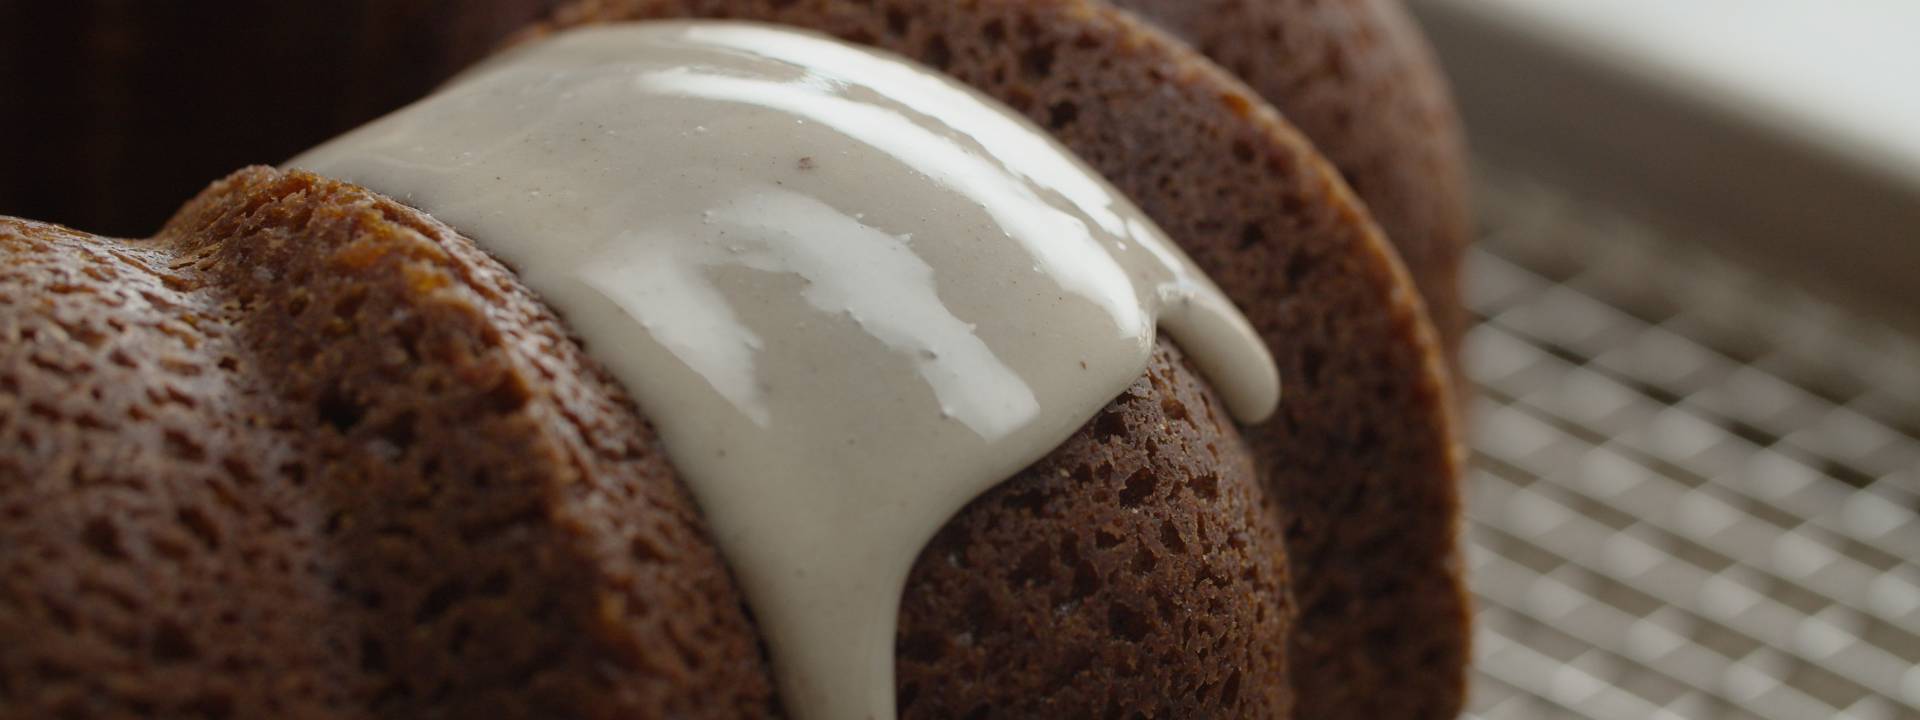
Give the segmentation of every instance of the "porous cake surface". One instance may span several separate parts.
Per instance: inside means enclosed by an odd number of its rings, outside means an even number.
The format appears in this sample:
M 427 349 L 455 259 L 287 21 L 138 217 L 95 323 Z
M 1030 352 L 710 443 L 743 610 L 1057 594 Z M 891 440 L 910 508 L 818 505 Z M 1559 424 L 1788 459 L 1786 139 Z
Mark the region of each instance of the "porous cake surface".
M 754 716 L 778 711 L 752 625 L 645 423 L 512 274 L 435 220 L 360 188 L 304 174 L 249 169 L 213 187 L 154 240 L 116 240 L 10 218 L 0 228 L 0 298 L 0 431 L 10 444 L 0 459 L 1 632 L 19 640 L 0 648 L 0 706 L 33 714 L 450 717 Z M 1279 682 L 1292 615 L 1279 512 L 1254 480 L 1252 458 L 1214 394 L 1164 339 L 1146 374 L 1052 455 L 969 506 L 925 552 L 904 597 L 899 683 L 905 715 L 1087 713 L 1138 707 L 1201 715 L 1284 715 L 1292 688 Z
M 1468 622 L 1456 548 L 1459 468 L 1445 363 L 1416 287 L 1361 203 L 1324 158 L 1252 90 L 1194 50 L 1128 12 L 1094 0 L 877 0 L 866 4 L 814 0 L 589 0 L 558 10 L 556 27 L 587 22 L 692 16 L 768 21 L 810 28 L 914 58 L 994 96 L 1046 128 L 1133 199 L 1215 279 L 1264 335 L 1279 364 L 1286 394 L 1274 419 L 1242 430 L 1255 458 L 1256 476 L 1280 507 L 1299 618 L 1289 640 L 1289 670 L 1302 717 L 1452 717 L 1462 705 Z
M 904 594 L 899 631 L 897 680 L 902 718 L 1110 716 L 1148 710 L 1161 717 L 1287 717 L 1294 693 L 1284 678 L 1286 639 L 1295 619 L 1287 579 L 1284 533 L 1274 499 L 1255 482 L 1252 461 L 1223 405 L 1172 344 L 1163 339 L 1144 376 L 1051 455 L 968 506 L 922 552 Z
M 1445 80 L 1416 26 L 1397 0 L 1107 0 L 1154 21 L 1184 39 L 1265 97 L 1339 169 L 1394 245 L 1418 286 L 1450 359 L 1455 357 L 1466 314 L 1459 295 L 1460 267 L 1471 236 L 1463 138 Z
M 773 702 L 757 637 L 693 506 L 634 409 L 512 274 L 444 226 L 387 198 L 310 175 L 251 168 L 213 186 L 152 240 L 118 241 L 19 220 L 0 220 L 0 568 L 0 701 L 25 716 L 412 717 L 740 716 L 766 713 Z
M 35 222 L 0 221 L 0 631 L 0 691 L 0 707 L 37 713 L 327 717 L 764 715 L 778 710 L 752 623 L 644 419 L 514 276 L 446 226 L 386 198 L 310 175 L 249 169 L 208 191 L 153 240 L 109 240 Z M 1266 337 L 1288 386 L 1279 416 L 1237 431 L 1174 349 L 1163 344 L 1145 376 L 1050 457 L 968 506 L 922 554 L 904 598 L 899 638 L 900 703 L 906 716 L 1113 715 L 1360 717 L 1451 717 L 1459 706 L 1466 631 L 1454 542 L 1456 465 L 1440 355 L 1410 278 L 1338 173 L 1246 86 L 1141 20 L 1091 0 L 981 1 L 642 0 L 584 3 L 562 13 L 563 22 L 692 15 L 784 21 L 901 52 L 983 89 L 1041 123 L 1128 193 L 1216 279 Z

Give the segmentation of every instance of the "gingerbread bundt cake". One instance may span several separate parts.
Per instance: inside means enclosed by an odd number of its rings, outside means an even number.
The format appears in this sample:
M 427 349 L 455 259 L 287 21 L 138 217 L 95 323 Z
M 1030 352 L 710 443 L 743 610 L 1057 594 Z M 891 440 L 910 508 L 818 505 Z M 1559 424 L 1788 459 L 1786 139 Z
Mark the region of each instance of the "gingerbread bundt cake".
M 188 6 L 92 0 L 57 3 L 0 2 L 0 95 L 36 111 L 0 114 L 0 137 L 31 137 L 0 170 L 0 212 L 78 225 L 109 234 L 144 234 L 167 218 L 182 198 L 238 165 L 287 157 L 416 98 L 486 54 L 507 35 L 561 7 L 568 13 L 607 11 L 575 0 L 339 0 L 324 3 L 203 0 Z M 1335 164 L 1403 258 L 1450 353 L 1463 327 L 1456 286 L 1462 247 L 1469 241 L 1460 135 L 1445 85 L 1418 33 L 1396 0 L 1104 0 L 1157 22 L 1248 83 Z M 788 15 L 867 17 L 856 40 L 889 37 L 912 23 L 871 23 L 915 12 L 910 2 L 861 8 L 855 2 L 802 3 Z M 273 122 L 232 123 L 238 109 Z M 991 37 L 950 39 L 962 45 Z M 962 64 L 994 57 L 958 57 Z
M 699 460 L 663 448 L 651 427 L 674 425 L 631 379 L 604 369 L 621 361 L 523 262 L 502 266 L 460 209 L 394 186 L 393 197 L 307 172 L 251 169 L 215 185 L 151 240 L 115 241 L 21 220 L 0 228 L 1 312 L 0 455 L 0 637 L 23 639 L 0 649 L 0 704 L 30 715 L 731 716 L 805 712 L 767 658 L 764 600 L 742 609 L 742 569 L 715 549 L 712 503 L 682 483 Z M 964 80 L 1035 117 L 1141 206 L 1247 315 L 1288 386 L 1274 418 L 1238 427 L 1214 389 L 1241 396 L 1191 334 L 1148 341 L 1138 356 L 1146 371 L 1117 386 L 1032 462 L 972 500 L 921 548 L 899 593 L 894 704 L 906 716 L 1447 716 L 1458 709 L 1465 631 L 1453 541 L 1455 467 L 1439 355 L 1411 283 L 1361 207 L 1316 152 L 1235 80 L 1178 43 L 1104 4 L 1061 2 L 843 7 L 810 18 L 802 3 L 748 17 L 819 28 L 916 57 Z M 556 23 L 678 15 L 687 8 L 597 7 Z M 989 37 L 998 25 L 1005 45 L 977 55 L 957 39 Z M 823 155 L 790 168 L 830 172 L 833 155 Z M 1044 84 L 1020 66 L 1044 55 Z

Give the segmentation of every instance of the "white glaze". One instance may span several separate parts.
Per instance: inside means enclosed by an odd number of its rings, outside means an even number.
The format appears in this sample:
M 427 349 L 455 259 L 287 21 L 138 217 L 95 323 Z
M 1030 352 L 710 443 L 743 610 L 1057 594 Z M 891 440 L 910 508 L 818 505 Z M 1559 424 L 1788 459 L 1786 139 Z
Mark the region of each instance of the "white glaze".
M 1050 452 L 1143 373 L 1158 323 L 1181 344 L 1243 422 L 1263 419 L 1278 402 L 1278 375 L 1263 343 L 1217 289 L 1131 204 L 1040 130 L 968 88 L 895 57 L 794 30 L 739 23 L 675 22 L 580 29 L 497 56 L 430 97 L 289 162 L 402 199 L 455 227 L 518 271 L 638 400 L 700 503 L 769 643 L 785 707 L 800 719 L 893 716 L 893 644 L 899 594 L 921 546 L 966 502 Z

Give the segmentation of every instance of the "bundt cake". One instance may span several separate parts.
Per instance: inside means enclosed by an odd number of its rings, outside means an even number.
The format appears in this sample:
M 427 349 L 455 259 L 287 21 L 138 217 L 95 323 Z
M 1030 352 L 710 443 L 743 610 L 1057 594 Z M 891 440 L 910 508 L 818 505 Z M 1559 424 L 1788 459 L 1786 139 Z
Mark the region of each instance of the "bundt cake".
M 29 137 L 0 171 L 0 213 L 63 222 L 111 234 L 144 234 L 165 220 L 184 198 L 236 166 L 290 156 L 416 98 L 481 57 L 509 34 L 576 0 L 351 0 L 261 3 L 248 0 L 202 0 L 189 5 L 72 0 L 60 3 L 0 1 L 0 95 L 33 112 L 0 113 L 0 137 Z M 1460 134 L 1445 86 L 1422 39 L 1396 0 L 1104 0 L 1158 22 L 1249 84 L 1333 162 L 1399 251 L 1450 354 L 1464 326 L 1456 288 L 1462 249 L 1469 240 Z M 882 4 L 878 9 L 840 0 L 808 3 L 806 14 L 864 13 L 869 17 L 906 17 L 914 3 Z M 236 111 L 273 122 L 232 123 Z M 866 30 L 883 39 L 894 25 L 881 23 Z M 596 12 L 591 4 L 565 13 Z
M 815 713 L 769 644 L 767 602 L 725 535 L 680 415 L 661 415 L 658 389 L 620 369 L 624 350 L 548 283 L 549 271 L 501 249 L 485 214 L 505 204 L 393 186 L 323 148 L 283 169 L 248 168 L 207 189 L 150 240 L 113 240 L 29 220 L 0 221 L 0 639 L 0 716 L 733 717 Z M 1095 1 L 925 2 L 618 2 L 577 4 L 524 35 L 496 68 L 601 22 L 693 17 L 779 22 L 902 54 L 983 91 L 1036 123 L 1121 190 L 1209 276 L 1160 301 L 1204 305 L 1213 284 L 1240 310 L 1287 388 L 1271 419 L 1250 412 L 1212 333 L 1143 334 L 1133 371 L 1009 477 L 991 484 L 910 551 L 892 634 L 892 705 L 904 717 L 1450 717 L 1460 708 L 1467 633 L 1455 543 L 1457 462 L 1442 352 L 1408 272 L 1335 170 L 1245 84 L 1136 17 Z M 837 155 L 812 153 L 795 130 L 795 149 L 766 179 L 833 172 Z M 761 273 L 801 272 L 750 253 L 743 266 Z M 914 213 L 914 206 L 854 206 L 841 215 Z M 1071 196 L 1052 176 L 1035 196 Z M 1439 149 L 1429 170 L 1444 178 L 1450 150 Z M 858 72 L 820 87 L 859 87 Z M 857 51 L 805 33 L 766 30 Z

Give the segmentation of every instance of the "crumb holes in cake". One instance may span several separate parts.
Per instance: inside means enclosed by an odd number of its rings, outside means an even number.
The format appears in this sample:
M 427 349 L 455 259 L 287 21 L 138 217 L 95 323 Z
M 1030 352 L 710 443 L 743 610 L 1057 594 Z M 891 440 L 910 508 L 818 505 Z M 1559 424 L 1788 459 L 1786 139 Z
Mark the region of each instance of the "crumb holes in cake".
M 1047 124 L 1050 129 L 1060 130 L 1071 124 L 1077 120 L 1078 112 L 1078 105 L 1071 101 L 1060 101 L 1049 107 Z
M 1050 76 L 1056 57 L 1056 48 L 1050 44 L 1041 44 L 1030 48 L 1022 54 L 1022 67 L 1028 78 L 1033 79 L 1044 79 Z
M 994 602 L 990 595 L 981 591 L 976 591 L 969 596 L 965 605 L 966 627 L 976 636 L 990 635 L 998 629 L 1001 620 L 998 606 Z
M 188 541 L 182 539 L 178 533 L 156 532 L 149 537 L 149 544 L 153 551 L 166 559 L 175 563 L 184 563 L 192 557 L 192 552 Z
M 522 409 L 530 399 L 530 392 L 520 377 L 511 373 L 502 377 L 500 381 L 487 390 L 486 396 L 489 404 L 493 411 L 502 414 L 514 413 Z
M 485 597 L 501 597 L 507 594 L 511 587 L 511 581 L 509 575 L 504 571 L 496 570 L 484 578 L 474 589 L 474 594 Z
M 140 290 L 136 293 L 154 308 L 163 311 L 170 311 L 177 307 L 177 304 L 167 299 L 163 296 L 148 290 Z
M 1299 217 L 1308 211 L 1308 203 L 1305 199 L 1290 193 L 1285 196 L 1281 196 L 1281 212 L 1288 217 Z
M 54 424 L 60 422 L 62 418 L 61 414 L 51 406 L 39 401 L 28 403 L 27 410 L 30 416 L 48 424 Z
M 1248 223 L 1242 229 L 1237 249 L 1244 251 L 1263 245 L 1267 239 L 1264 228 L 1259 223 Z
M 63 630 L 70 633 L 78 629 L 79 625 L 77 614 L 63 600 L 42 596 L 42 606 L 54 624 Z
M 193 507 L 180 509 L 176 514 L 177 521 L 184 527 L 204 546 L 209 550 L 218 550 L 222 543 L 222 537 L 218 527 L 203 510 Z
M 1014 586 L 1022 587 L 1034 584 L 1052 575 L 1053 551 L 1047 544 L 1042 544 L 1025 553 L 1015 566 L 1009 580 Z
M 1222 683 L 1219 704 L 1222 708 L 1230 709 L 1239 707 L 1242 676 L 1241 670 L 1235 669 L 1226 681 Z
M 1162 522 L 1161 531 L 1161 543 L 1170 553 L 1183 554 L 1187 552 L 1187 545 L 1175 523 L 1170 519 Z
M 356 317 L 367 296 L 367 290 L 363 287 L 354 287 L 336 301 L 333 307 L 333 313 L 335 317 L 344 320 L 351 320 Z
M 1158 558 L 1147 545 L 1143 544 L 1136 547 L 1135 555 L 1131 562 L 1131 568 L 1134 573 L 1144 576 L 1153 573 L 1157 568 Z
M 349 524 L 351 516 L 346 510 L 337 509 L 330 512 L 321 527 L 323 534 L 331 536 L 336 535 Z
M 28 360 L 33 366 L 46 373 L 55 375 L 64 376 L 71 374 L 72 370 L 57 359 L 38 353 L 29 355 Z
M 542 521 L 543 517 L 542 511 L 537 507 L 524 507 L 513 513 L 501 517 L 464 524 L 458 530 L 461 541 L 469 545 L 476 545 L 506 534 L 516 529 L 532 526 Z
M 178 428 L 167 428 L 162 431 L 163 444 L 167 453 L 176 458 L 190 462 L 203 462 L 207 455 L 205 448 L 186 431 Z
M 148 388 L 147 397 L 157 405 L 175 404 L 190 409 L 198 407 L 198 401 L 189 393 L 177 386 L 170 383 L 156 387 Z
M 247 462 L 239 457 L 230 456 L 221 460 L 221 466 L 228 476 L 241 486 L 250 486 L 258 483 L 258 477 Z
M 416 624 L 429 623 L 445 615 L 466 593 L 464 585 L 457 579 L 442 582 L 431 590 L 416 609 L 414 620 Z
M 1126 436 L 1128 429 L 1128 425 L 1123 413 L 1108 409 L 1103 411 L 1093 420 L 1094 437 L 1100 441 L 1105 441 Z
M 1154 495 L 1158 485 L 1158 476 L 1148 468 L 1142 468 L 1128 477 L 1119 494 L 1119 501 L 1123 507 L 1136 507 Z
M 1083 601 L 1093 596 L 1102 589 L 1104 582 L 1095 566 L 1078 552 L 1077 544 L 1069 538 L 1062 546 L 1060 556 L 1068 566 L 1073 568 L 1073 578 L 1069 600 L 1076 602 Z
M 203 694 L 190 701 L 185 708 L 189 716 L 204 718 L 208 720 L 227 720 L 234 716 L 233 701 L 231 697 L 222 693 L 213 692 Z
M 416 429 L 417 415 L 413 410 L 407 410 L 381 424 L 378 434 L 380 438 L 390 444 L 397 454 L 404 454 L 411 448 L 416 440 Z
M 125 561 L 128 556 L 124 546 L 119 528 L 109 520 L 102 518 L 92 518 L 83 526 L 81 540 L 90 552 L 104 559 L 115 561 Z
M 164 664 L 173 664 L 191 662 L 200 655 L 197 646 L 183 627 L 173 620 L 162 620 L 155 629 L 150 648 L 151 656 L 158 662 Z
M 1356 432 L 1352 442 L 1352 446 L 1356 455 L 1367 456 L 1375 452 L 1380 444 L 1380 435 L 1378 429 L 1369 425 L 1361 428 Z
M 1116 602 L 1108 607 L 1108 625 L 1110 633 L 1115 637 L 1131 643 L 1141 642 L 1150 631 L 1151 625 L 1147 615 L 1122 603 Z
M 330 425 L 342 434 L 347 433 L 363 419 L 366 408 L 360 404 L 342 387 L 335 385 L 321 393 L 316 403 L 316 411 L 322 421 Z
M 1194 477 L 1187 483 L 1196 495 L 1207 500 L 1216 500 L 1219 496 L 1219 476 L 1212 472 L 1205 472 Z
M 650 534 L 642 533 L 635 536 L 629 543 L 630 554 L 635 561 L 642 564 L 657 564 L 665 561 L 669 556 L 667 549 Z
M 891 5 L 886 8 L 885 13 L 886 24 L 890 33 L 896 37 L 905 35 L 910 28 L 912 16 L 906 9 Z
M 1161 401 L 1161 408 L 1163 412 L 1170 420 L 1179 421 L 1190 421 L 1190 414 L 1185 404 L 1169 392 Z
M 1124 537 L 1103 529 L 1095 532 L 1095 544 L 1098 549 L 1109 549 L 1118 545 L 1124 541 Z
M 929 40 L 925 50 L 923 60 L 930 66 L 938 70 L 947 70 L 952 63 L 952 52 L 950 46 L 943 37 L 936 35 Z
M 1023 511 L 1032 515 L 1042 515 L 1048 500 L 1047 494 L 1038 488 L 1015 493 L 1011 493 L 1003 497 L 1000 504 L 1007 509 Z
M 1304 383 L 1311 386 L 1318 383 L 1325 360 L 1325 355 L 1322 350 L 1312 347 L 1302 347 L 1299 357 L 1300 377 Z
M 981 37 L 992 47 L 996 47 L 1005 41 L 1006 35 L 1006 27 L 1003 20 L 997 18 L 988 21 L 981 27 Z
M 182 377 L 198 377 L 204 373 L 204 369 L 197 363 L 190 360 L 174 357 L 163 357 L 158 361 L 158 365 L 161 370 Z
M 470 622 L 463 620 L 456 622 L 449 635 L 446 645 L 449 655 L 460 656 L 473 636 L 473 628 Z

